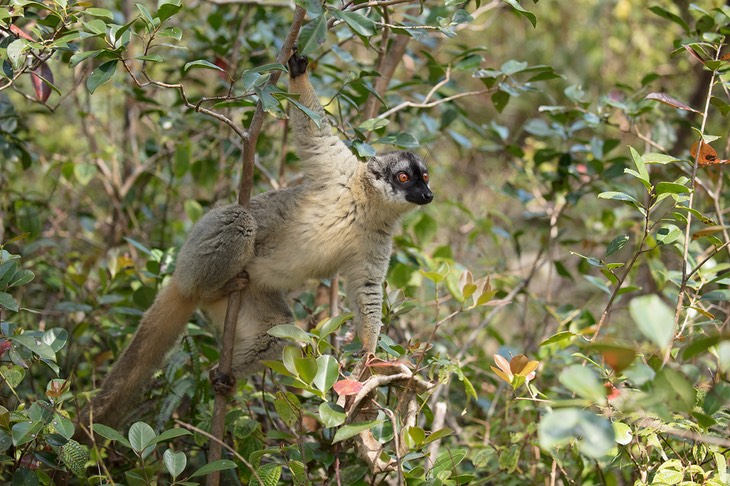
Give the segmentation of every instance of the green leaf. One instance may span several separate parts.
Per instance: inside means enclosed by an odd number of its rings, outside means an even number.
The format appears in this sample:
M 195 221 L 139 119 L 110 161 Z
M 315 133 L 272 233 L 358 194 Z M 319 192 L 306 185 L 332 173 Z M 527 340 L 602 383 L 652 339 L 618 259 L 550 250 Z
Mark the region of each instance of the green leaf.
M 181 451 L 176 452 L 171 449 L 167 449 L 163 455 L 163 461 L 168 471 L 174 480 L 183 472 L 187 464 L 187 459 L 185 453 Z
M 333 444 L 346 440 L 367 430 L 378 424 L 382 423 L 385 420 L 372 420 L 364 422 L 356 423 L 342 426 L 338 429 L 332 441 Z
M 21 383 L 25 376 L 25 372 L 24 368 L 18 365 L 12 364 L 8 364 L 0 367 L 0 376 L 2 376 L 5 381 L 7 385 L 14 389 Z
M 353 318 L 353 313 L 343 313 L 328 319 L 324 321 L 317 326 L 319 333 L 320 338 L 323 338 L 329 335 L 339 329 L 344 323 Z
M 186 72 L 191 69 L 197 68 L 210 69 L 216 70 L 222 72 L 226 72 L 224 69 L 206 60 L 194 60 L 196 61 L 191 61 L 185 64 L 182 71 Z
M 40 339 L 32 336 L 28 332 L 20 335 L 9 337 L 10 340 L 20 344 L 40 357 L 51 361 L 55 361 L 56 357 L 54 350 Z
M 147 447 L 151 445 L 156 437 L 155 433 L 151 426 L 142 421 L 136 422 L 129 428 L 128 437 L 132 450 L 137 454 L 141 456 Z
M 279 482 L 282 470 L 282 466 L 274 463 L 269 463 L 260 467 L 256 470 L 258 478 L 254 475 L 252 475 L 249 485 L 252 486 L 276 486 Z
M 591 458 L 599 459 L 609 452 L 615 443 L 615 434 L 611 423 L 604 418 L 584 410 L 568 408 L 554 411 L 543 417 L 538 426 L 539 443 L 542 448 L 551 453 L 553 448 L 576 442 L 580 452 Z
M 468 453 L 467 449 L 462 448 L 460 449 L 453 449 L 442 452 L 435 460 L 430 474 L 435 477 L 439 475 L 440 472 L 455 470 L 458 465 L 464 460 Z
M 21 422 L 17 423 L 12 426 L 11 434 L 13 445 L 17 447 L 32 441 L 37 437 L 38 433 L 42 430 L 45 425 L 44 421 L 37 421 L 35 422 Z
M 537 17 L 532 13 L 526 10 L 519 4 L 517 0 L 503 0 L 508 4 L 515 10 L 520 14 L 529 20 L 533 27 L 536 27 Z
M 221 471 L 225 470 L 234 469 L 237 467 L 234 461 L 228 460 L 218 460 L 209 463 L 195 471 L 190 477 L 191 478 L 203 476 L 207 475 L 213 472 Z
M 116 60 L 112 60 L 105 62 L 96 68 L 87 79 L 86 86 L 89 92 L 93 94 L 99 86 L 109 81 L 115 72 L 118 61 Z
M 670 194 L 678 194 L 689 193 L 690 189 L 684 185 L 670 182 L 660 182 L 656 184 L 655 189 L 656 194 L 659 195 L 667 193 Z
M 649 176 L 648 171 L 644 162 L 642 158 L 639 154 L 633 147 L 629 146 L 630 153 L 637 169 L 638 174 L 640 179 L 647 184 L 649 183 Z
M 181 10 L 182 6 L 181 0 L 164 0 L 160 5 L 158 9 L 157 15 L 161 22 L 163 22 L 171 17 L 177 13 Z
M 606 251 L 605 257 L 607 257 L 623 248 L 629 240 L 629 235 L 620 235 L 613 239 L 609 244 Z
M 173 428 L 164 431 L 157 436 L 151 441 L 149 445 L 156 444 L 161 442 L 165 442 L 175 438 L 188 435 L 192 435 L 192 432 L 185 429 L 179 428 Z
M 675 329 L 674 322 L 674 315 L 671 309 L 656 295 L 647 295 L 634 298 L 629 305 L 630 313 L 639 330 L 649 339 L 659 347 L 663 349 L 669 346 L 673 339 Z
M 319 113 L 308 108 L 302 104 L 292 97 L 288 95 L 283 94 L 282 96 L 286 98 L 300 110 L 311 119 L 314 124 L 319 128 L 321 127 L 322 117 Z
M 6 53 L 7 57 L 10 61 L 14 70 L 20 69 L 25 61 L 26 57 L 25 53 L 28 41 L 24 39 L 16 39 L 9 44 L 6 49 Z
M 668 164 L 676 162 L 680 160 L 672 156 L 660 153 L 644 153 L 641 158 L 645 164 Z
M 317 362 L 313 357 L 307 356 L 308 357 L 296 358 L 294 359 L 294 363 L 298 375 L 306 384 L 311 385 L 316 376 L 318 371 Z
M 499 90 L 494 93 L 491 98 L 496 110 L 500 113 L 503 111 L 510 99 L 510 95 L 503 91 Z
M 605 402 L 606 396 L 606 390 L 593 370 L 585 366 L 578 365 L 574 365 L 567 368 L 560 374 L 559 381 L 571 391 L 580 397 L 588 399 L 594 402 Z
M 142 4 L 138 3 L 135 4 L 140 13 L 142 14 L 143 18 L 147 24 L 148 28 L 150 28 L 154 27 L 155 23 L 153 18 L 146 6 Z
M 21 286 L 26 284 L 33 280 L 35 276 L 33 272 L 29 270 L 21 269 L 16 272 L 9 282 L 8 287 L 12 287 Z
M 301 406 L 298 397 L 290 392 L 280 392 L 282 391 L 276 393 L 274 404 L 276 410 L 281 420 L 285 422 L 288 426 L 292 427 L 300 420 L 301 414 Z
M 88 15 L 95 17 L 104 18 L 112 21 L 114 20 L 113 13 L 107 9 L 99 8 L 86 8 L 83 12 Z
M 314 52 L 325 43 L 327 35 L 327 21 L 326 14 L 323 14 L 305 25 L 301 30 L 298 42 L 299 53 L 303 56 L 308 56 Z
M 603 199 L 616 200 L 621 201 L 625 201 L 634 203 L 638 205 L 638 201 L 633 197 L 628 194 L 622 192 L 610 191 L 599 193 L 597 197 Z
M 713 415 L 721 409 L 726 407 L 727 404 L 730 403 L 730 384 L 723 382 L 716 382 L 712 388 L 706 395 L 703 402 L 703 410 L 709 415 Z
M 453 430 L 447 427 L 432 432 L 425 440 L 423 444 L 427 444 L 443 438 L 449 436 L 453 434 Z
M 86 449 L 76 441 L 70 438 L 67 443 L 62 446 L 59 455 L 60 458 L 66 467 L 73 472 L 74 475 L 81 479 L 85 478 L 86 463 L 89 459 L 89 455 Z
M 93 432 L 105 438 L 110 440 L 119 442 L 129 448 L 131 448 L 131 445 L 127 439 L 120 433 L 114 429 L 105 425 L 98 423 L 94 423 L 92 428 Z
M 615 436 L 616 443 L 623 445 L 627 445 L 631 442 L 632 438 L 632 434 L 631 429 L 627 424 L 617 421 L 612 423 L 613 428 Z
M 333 385 L 336 382 L 339 375 L 339 363 L 332 355 L 324 355 L 319 357 L 316 359 L 317 371 L 313 382 L 316 388 L 326 393 Z
M 9 294 L 5 292 L 0 292 L 0 306 L 5 308 L 11 311 L 18 312 L 19 310 L 19 306 L 16 300 Z
M 346 419 L 346 412 L 344 408 L 332 402 L 322 402 L 319 407 L 319 416 L 320 420 L 325 427 L 335 427 L 344 423 Z
M 657 6 L 653 6 L 648 9 L 655 14 L 663 18 L 671 21 L 682 27 L 686 34 L 690 34 L 690 29 L 688 24 L 679 16 L 661 7 Z
M 349 26 L 352 31 L 361 36 L 370 37 L 376 34 L 376 24 L 370 19 L 359 13 L 355 12 L 345 11 L 336 9 L 332 9 L 331 12 L 336 18 L 345 22 Z
M 157 35 L 160 37 L 165 37 L 177 40 L 178 41 L 182 40 L 182 34 L 183 34 L 181 29 L 177 27 L 169 27 L 159 31 Z
M 578 335 L 570 331 L 563 331 L 557 333 L 541 342 L 538 346 L 543 346 L 560 342 L 565 340 L 570 339 Z
M 65 329 L 59 328 L 52 328 L 44 333 L 42 337 L 42 342 L 49 346 L 54 352 L 60 351 L 67 343 L 69 334 Z
M 278 325 L 271 328 L 267 331 L 268 334 L 275 337 L 292 340 L 304 343 L 309 343 L 311 340 L 311 336 L 306 332 L 295 325 L 289 324 L 284 325 Z
M 700 300 L 705 301 L 726 301 L 730 300 L 730 289 L 720 289 L 718 290 L 714 290 L 707 293 L 702 296 Z

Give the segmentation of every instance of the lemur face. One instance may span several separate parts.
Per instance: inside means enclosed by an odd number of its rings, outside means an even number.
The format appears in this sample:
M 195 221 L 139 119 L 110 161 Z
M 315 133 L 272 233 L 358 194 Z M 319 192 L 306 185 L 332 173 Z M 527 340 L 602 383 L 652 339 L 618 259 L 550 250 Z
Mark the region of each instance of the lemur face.
M 434 196 L 429 187 L 429 178 L 428 171 L 421 159 L 413 153 L 401 151 L 381 155 L 373 158 L 369 161 L 368 165 L 375 179 L 375 184 L 384 194 L 387 199 L 393 202 L 404 202 L 422 205 L 430 203 Z

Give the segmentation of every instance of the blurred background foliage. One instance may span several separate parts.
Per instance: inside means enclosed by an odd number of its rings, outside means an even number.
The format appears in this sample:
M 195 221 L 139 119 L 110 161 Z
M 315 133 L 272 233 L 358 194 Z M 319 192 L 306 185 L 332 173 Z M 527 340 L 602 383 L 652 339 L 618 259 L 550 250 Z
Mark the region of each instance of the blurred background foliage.
M 730 7 L 719 1 L 513 1 L 301 1 L 308 12 L 299 47 L 311 60 L 313 82 L 337 128 L 360 156 L 401 148 L 418 152 L 428 161 L 436 202 L 404 219 L 389 273 L 381 358 L 405 362 L 438 386 L 419 394 L 418 422 L 404 430 L 384 413 L 366 426 L 398 466 L 388 472 L 373 472 L 342 437 L 359 432 L 344 417 L 328 375 L 325 390 L 306 367 L 334 355 L 342 380 L 355 364 L 346 326 L 340 320 L 291 339 L 307 346 L 272 372 L 240 383 L 227 419 L 232 463 L 218 464 L 231 484 L 727 484 L 730 347 L 728 325 L 728 229 L 725 223 L 728 91 L 725 38 L 730 25 Z M 203 477 L 207 437 L 182 433 L 179 426 L 208 429 L 213 400 L 206 372 L 219 358 L 215 334 L 198 315 L 132 420 L 143 420 L 128 431 L 102 430 L 92 446 L 74 441 L 74 419 L 125 344 L 174 265 L 175 253 L 194 221 L 213 204 L 235 200 L 240 174 L 241 138 L 260 99 L 267 114 L 257 147 L 255 193 L 298 183 L 297 158 L 288 140 L 286 84 L 266 85 L 292 18 L 293 2 L 272 0 L 143 1 L 6 0 L 0 3 L 0 460 L 0 479 L 18 484 L 112 483 L 163 484 Z M 329 314 L 327 293 L 315 283 L 292 296 L 299 326 L 309 330 Z M 399 396 L 383 387 L 376 396 L 384 411 L 397 408 Z M 395 428 L 408 450 L 404 457 L 393 442 Z M 321 344 L 323 329 L 331 333 L 333 348 Z

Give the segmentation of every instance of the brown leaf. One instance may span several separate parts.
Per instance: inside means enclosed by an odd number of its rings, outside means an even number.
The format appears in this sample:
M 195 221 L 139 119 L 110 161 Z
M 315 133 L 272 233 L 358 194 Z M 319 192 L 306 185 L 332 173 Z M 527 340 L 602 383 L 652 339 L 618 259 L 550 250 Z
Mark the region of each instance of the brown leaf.
M 652 99 L 664 103 L 673 107 L 679 109 L 696 113 L 700 113 L 699 111 L 692 108 L 688 105 L 664 93 L 649 93 L 644 99 Z
M 31 81 L 38 101 L 45 103 L 48 99 L 52 91 L 51 86 L 54 81 L 53 73 L 46 63 L 44 62 L 31 73 Z
M 334 383 L 333 388 L 336 393 L 341 396 L 345 396 L 354 395 L 358 393 L 363 387 L 363 383 L 355 380 L 344 379 L 338 381 Z
M 524 354 L 519 354 L 515 356 L 510 360 L 510 370 L 514 375 L 519 374 L 521 370 L 525 368 L 529 360 Z
M 698 60 L 700 63 L 704 64 L 705 62 L 695 50 L 691 47 L 687 45 L 682 46 L 689 52 L 691 56 Z
M 698 140 L 690 147 L 690 154 L 693 159 L 697 159 L 697 148 L 701 142 L 698 163 L 701 166 L 720 164 L 726 164 L 730 162 L 725 159 L 719 159 L 716 151 L 708 144 Z
M 10 24 L 10 31 L 17 36 L 27 40 L 33 41 L 33 38 L 27 34 L 21 29 L 15 25 Z

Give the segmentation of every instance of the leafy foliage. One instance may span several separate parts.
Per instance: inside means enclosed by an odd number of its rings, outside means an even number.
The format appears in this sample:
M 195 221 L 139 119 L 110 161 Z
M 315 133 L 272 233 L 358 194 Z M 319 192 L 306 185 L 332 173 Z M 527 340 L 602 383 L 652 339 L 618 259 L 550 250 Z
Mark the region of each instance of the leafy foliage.
M 225 460 L 206 464 L 212 402 L 207 370 L 219 359 L 215 333 L 197 316 L 155 381 L 132 426 L 119 431 L 95 423 L 95 440 L 73 421 L 174 267 L 175 253 L 190 226 L 211 204 L 234 196 L 244 135 L 259 100 L 267 116 L 257 147 L 257 191 L 295 183 L 297 161 L 286 138 L 286 109 L 298 101 L 270 79 L 286 68 L 273 61 L 292 20 L 288 4 L 260 2 L 182 4 L 179 0 L 139 3 L 11 0 L 0 6 L 0 352 L 0 480 L 17 484 L 107 483 L 195 484 L 212 471 L 245 484 L 371 484 L 385 478 L 403 484 L 530 484 L 552 479 L 563 484 L 726 484 L 730 393 L 729 254 L 726 135 L 729 7 L 662 1 L 648 7 L 633 0 L 610 2 L 350 2 L 297 1 L 308 13 L 299 41 L 334 125 L 362 158 L 395 147 L 427 152 L 437 202 L 406 218 L 391 261 L 378 356 L 361 361 L 347 331 L 351 314 L 325 318 L 331 301 L 309 289 L 295 296 L 296 325 L 276 326 L 270 333 L 292 341 L 264 375 L 239 384 L 225 422 L 230 445 Z M 363 460 L 364 444 L 376 450 L 375 459 Z

